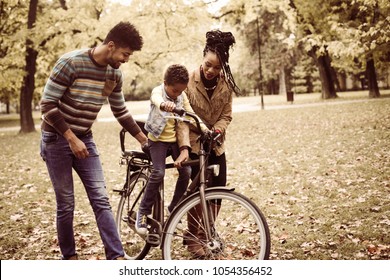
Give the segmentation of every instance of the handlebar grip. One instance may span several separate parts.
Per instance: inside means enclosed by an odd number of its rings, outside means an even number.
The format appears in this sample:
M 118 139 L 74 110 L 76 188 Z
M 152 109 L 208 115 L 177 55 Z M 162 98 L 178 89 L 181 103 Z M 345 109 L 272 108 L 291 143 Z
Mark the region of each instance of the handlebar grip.
M 213 139 L 213 141 L 218 145 L 216 146 L 221 146 L 222 144 L 221 140 L 220 142 L 221 135 L 222 137 L 221 133 L 218 133 Z
M 173 111 L 175 113 L 179 115 L 179 116 L 183 116 L 185 114 L 185 110 L 181 108 L 174 108 Z
M 127 131 L 124 129 L 123 128 L 120 132 L 120 141 L 121 151 L 124 152 L 125 150 L 125 142 L 124 144 L 125 140 L 124 142 L 125 138 L 125 135 Z

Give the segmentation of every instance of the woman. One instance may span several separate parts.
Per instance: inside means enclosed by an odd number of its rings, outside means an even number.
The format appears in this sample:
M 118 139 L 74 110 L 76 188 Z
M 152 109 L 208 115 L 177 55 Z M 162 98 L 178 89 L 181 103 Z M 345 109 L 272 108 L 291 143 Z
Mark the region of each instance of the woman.
M 235 42 L 234 36 L 229 32 L 223 32 L 219 30 L 214 30 L 206 33 L 206 43 L 203 53 L 203 61 L 200 67 L 191 73 L 186 93 L 194 111 L 201 119 L 208 128 L 213 131 L 221 134 L 221 145 L 214 147 L 211 152 L 208 162 L 210 164 L 219 164 L 220 168 L 219 175 L 213 178 L 212 186 L 225 186 L 227 174 L 224 142 L 227 128 L 232 119 L 232 101 L 233 93 L 239 94 L 240 91 L 235 82 L 229 66 L 229 51 Z M 185 241 L 190 252 L 199 258 L 204 257 L 207 253 L 198 240 L 204 233 L 198 225 L 200 224 L 199 219 L 201 213 L 199 209 L 193 208 L 192 215 L 188 215 L 188 230 L 185 234 L 186 236 Z M 191 127 L 190 132 L 191 152 L 190 157 L 196 160 L 199 147 L 197 140 L 199 135 L 195 127 Z M 213 213 L 216 216 L 220 207 L 220 202 L 216 202 L 212 207 Z M 191 177 L 193 180 L 198 172 L 198 168 L 193 168 Z

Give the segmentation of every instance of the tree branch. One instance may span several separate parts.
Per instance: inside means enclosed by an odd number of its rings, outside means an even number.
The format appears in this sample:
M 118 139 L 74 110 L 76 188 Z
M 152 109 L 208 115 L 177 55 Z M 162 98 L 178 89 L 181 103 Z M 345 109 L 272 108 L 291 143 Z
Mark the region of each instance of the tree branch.
M 233 10 L 229 10 L 231 11 L 228 11 L 220 15 L 216 16 L 217 15 L 212 16 L 213 19 L 219 20 L 224 17 L 230 14 L 232 14 L 236 12 Z

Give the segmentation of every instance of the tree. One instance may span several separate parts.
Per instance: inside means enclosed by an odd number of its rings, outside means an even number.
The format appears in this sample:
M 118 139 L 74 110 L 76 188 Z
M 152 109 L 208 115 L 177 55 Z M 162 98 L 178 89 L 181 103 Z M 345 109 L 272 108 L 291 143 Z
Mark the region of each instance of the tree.
M 242 45 L 247 46 L 250 52 L 249 56 L 242 57 L 240 64 L 247 66 L 248 64 L 252 65 L 256 59 L 260 56 L 263 70 L 260 78 L 260 66 L 240 68 L 248 68 L 252 70 L 251 76 L 255 76 L 261 87 L 267 88 L 268 93 L 274 94 L 278 93 L 285 94 L 288 89 L 289 85 L 288 81 L 290 77 L 287 77 L 286 73 L 290 73 L 293 43 L 293 36 L 295 24 L 291 8 L 288 6 L 288 2 L 284 0 L 270 1 L 255 1 L 257 0 L 245 1 L 232 1 L 222 9 L 218 19 L 223 19 L 237 29 L 245 41 Z M 257 25 L 259 25 L 259 32 L 257 26 Z
M 34 122 L 32 116 L 32 100 L 37 105 L 40 93 L 36 90 L 42 90 L 53 63 L 58 59 L 58 56 L 70 48 L 71 44 L 74 44 L 71 48 L 82 47 L 86 47 L 85 43 L 94 42 L 95 38 L 91 41 L 90 37 L 91 29 L 95 30 L 94 20 L 102 11 L 102 1 L 95 1 L 93 7 L 86 2 L 69 1 L 72 5 L 70 9 L 67 2 L 63 0 L 56 2 L 44 2 L 40 3 L 36 0 L 30 0 L 28 9 L 19 6 L 13 8 L 13 16 L 5 20 L 6 25 L 12 25 L 12 22 L 24 22 L 20 19 L 27 13 L 27 28 L 21 26 L 20 24 L 15 28 L 16 38 L 26 38 L 23 46 L 25 50 L 24 54 L 25 58 L 23 73 L 13 72 L 11 82 L 16 80 L 15 85 L 20 84 L 20 133 L 26 133 L 35 131 Z M 4 51 L 6 58 L 15 53 L 11 61 L 7 61 L 5 68 L 7 70 L 12 69 L 12 61 L 18 61 L 21 56 L 14 49 L 19 49 L 22 44 L 11 36 L 7 36 L 6 44 Z M 8 81 L 5 88 L 3 85 L 2 93 L 3 99 L 6 92 L 12 92 L 18 88 L 10 85 Z M 5 10 L 8 11 L 13 7 L 11 6 Z M 17 81 L 21 77 L 21 83 Z M 38 79 L 38 87 L 35 86 Z M 62 37 L 62 41 L 57 39 Z
M 319 79 L 318 68 L 312 63 L 312 59 L 308 56 L 304 56 L 300 54 L 295 55 L 301 58 L 298 61 L 297 65 L 294 66 L 292 73 L 293 80 L 292 83 L 293 84 L 292 89 L 294 93 L 306 93 L 321 92 L 321 82 Z
M 32 104 L 37 105 L 42 91 L 53 65 L 59 57 L 66 52 L 79 48 L 89 48 L 100 44 L 111 27 L 122 20 L 129 20 L 139 28 L 145 42 L 143 50 L 136 53 L 128 63 L 122 67 L 125 77 L 124 92 L 134 89 L 134 94 L 141 92 L 150 93 L 150 88 L 160 81 L 164 68 L 170 63 L 181 63 L 192 67 L 200 61 L 206 31 L 215 23 L 209 16 L 206 3 L 199 0 L 185 1 L 181 0 L 171 1 L 131 1 L 128 7 L 104 0 L 93 1 L 93 6 L 90 1 L 63 0 L 55 1 L 41 0 L 43 1 L 1 1 L 0 40 L 1 45 L 0 54 L 0 100 L 8 104 L 19 98 L 21 109 L 21 132 L 33 131 Z M 200 57 L 194 57 L 195 52 Z
M 372 53 L 369 53 L 366 58 L 366 76 L 368 80 L 369 96 L 372 97 L 379 97 L 380 95 L 377 79 L 374 60 L 373 55 Z M 375 1 L 373 6 L 371 19 L 370 26 L 374 26 L 378 23 L 380 14 L 379 13 L 379 6 L 377 1 Z
M 20 99 L 20 123 L 21 127 L 20 132 L 22 133 L 26 133 L 35 131 L 34 123 L 32 115 L 32 99 L 35 88 L 35 77 L 34 77 L 36 70 L 36 61 L 38 53 L 33 46 L 33 41 L 27 36 L 26 43 L 26 61 L 25 70 L 26 72 L 21 90 Z M 28 16 L 27 28 L 29 31 L 33 28 L 36 21 L 38 2 L 38 0 L 30 0 Z
M 21 54 L 25 45 L 24 34 L 23 30 L 25 29 L 27 19 L 26 16 L 28 7 L 25 6 L 24 3 L 19 3 L 8 1 L 1 1 L 0 4 L 0 55 L 0 102 L 6 103 L 7 109 L 7 113 L 10 113 L 11 105 L 18 103 L 19 98 L 19 94 L 14 94 L 20 92 L 22 81 L 23 80 L 16 77 L 22 77 L 24 73 L 25 60 Z
M 382 64 L 388 62 L 390 43 L 388 39 L 390 35 L 390 23 L 388 17 L 390 10 L 390 5 L 389 1 L 383 0 L 355 0 L 351 2 L 343 2 L 333 8 L 333 16 L 336 20 L 332 25 L 330 30 L 338 40 L 330 43 L 331 51 L 343 62 L 342 65 L 345 69 L 352 69 L 354 75 L 363 71 L 368 82 L 369 97 L 379 97 L 380 95 L 377 79 L 376 68 L 377 63 L 381 69 Z M 345 57 L 350 63 L 345 63 Z
M 329 29 L 328 22 L 324 16 L 330 13 L 332 3 L 326 2 L 327 1 L 314 0 L 309 2 L 302 0 L 291 0 L 290 5 L 296 12 L 298 27 L 298 36 L 303 47 L 318 67 L 322 86 L 321 95 L 322 99 L 336 98 L 337 96 L 335 85 L 334 72 L 331 63 L 331 59 L 328 48 L 328 35 L 325 31 Z
M 111 5 L 102 18 L 100 22 L 101 26 L 110 26 L 115 22 L 122 19 L 126 20 L 130 18 L 132 22 L 136 25 L 144 39 L 144 46 L 142 50 L 134 55 L 127 64 L 122 66 L 122 70 L 126 78 L 123 89 L 125 94 L 128 99 L 145 99 L 149 98 L 151 90 L 156 84 L 162 81 L 163 73 L 165 69 L 169 64 L 178 63 L 186 65 L 189 70 L 199 66 L 202 56 L 206 33 L 217 21 L 212 20 L 207 10 L 207 6 L 203 1 L 197 0 L 189 1 L 185 0 L 163 1 L 141 0 L 132 0 L 128 7 L 124 8 L 124 5 Z

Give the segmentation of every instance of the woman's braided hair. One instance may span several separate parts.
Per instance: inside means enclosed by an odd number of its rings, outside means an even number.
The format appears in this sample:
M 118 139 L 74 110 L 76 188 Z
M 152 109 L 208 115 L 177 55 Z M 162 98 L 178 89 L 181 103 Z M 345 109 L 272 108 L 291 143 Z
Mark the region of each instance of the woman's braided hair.
M 229 50 L 232 45 L 235 44 L 235 38 L 231 32 L 223 32 L 219 30 L 214 30 L 206 32 L 206 44 L 203 53 L 205 57 L 207 51 L 211 51 L 215 53 L 219 59 L 222 67 L 223 73 L 227 81 L 229 88 L 233 91 L 239 96 L 240 90 L 234 80 L 233 76 L 230 69 L 229 62 Z

